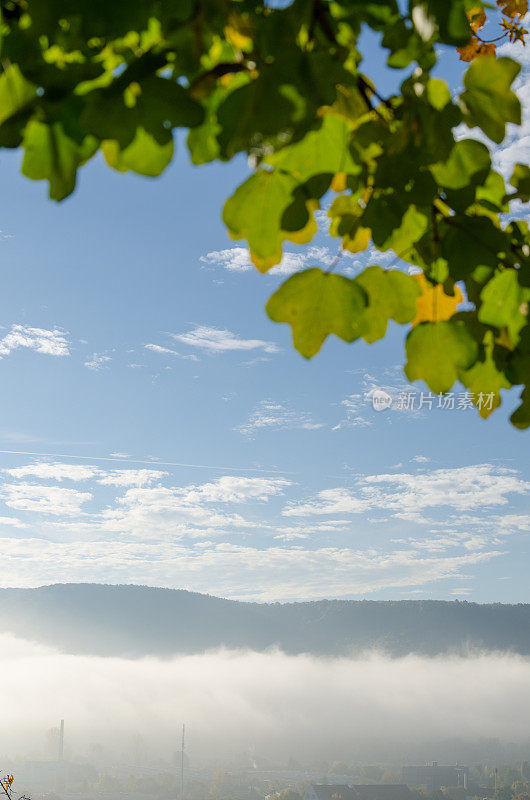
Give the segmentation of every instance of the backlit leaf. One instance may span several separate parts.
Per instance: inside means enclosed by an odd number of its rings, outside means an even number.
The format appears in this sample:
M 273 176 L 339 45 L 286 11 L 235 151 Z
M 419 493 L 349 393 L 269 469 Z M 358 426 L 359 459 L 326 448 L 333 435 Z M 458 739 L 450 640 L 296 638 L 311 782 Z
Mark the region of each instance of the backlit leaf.
M 273 294 L 267 303 L 266 310 L 272 321 L 291 324 L 294 346 L 305 358 L 310 358 L 318 352 L 328 335 L 334 334 L 348 343 L 363 335 L 368 326 L 364 313 L 366 302 L 366 295 L 363 289 L 355 282 L 343 276 L 324 273 L 321 269 L 313 268 L 293 275 Z
M 363 337 L 367 342 L 372 343 L 384 337 L 386 333 L 388 320 L 391 319 L 400 324 L 404 324 L 410 322 L 416 314 L 416 306 L 421 291 L 417 283 L 412 277 L 397 270 L 384 270 L 378 266 L 369 266 L 355 278 L 355 282 L 361 285 L 368 296 L 368 306 L 364 312 L 364 316 L 369 326 Z
M 491 161 L 488 149 L 484 144 L 472 139 L 462 139 L 456 143 L 447 161 L 433 165 L 430 169 L 435 179 L 440 186 L 451 189 L 460 189 L 472 184 L 479 184 L 484 182 L 490 170 Z
M 60 123 L 49 125 L 32 120 L 26 128 L 23 142 L 24 156 L 21 173 L 34 180 L 48 179 L 49 183 L 49 194 L 52 199 L 61 200 L 68 196 L 75 188 L 77 168 L 94 154 L 98 144 L 93 140 L 88 139 L 80 145 L 66 135 Z
M 507 269 L 493 277 L 485 286 L 481 293 L 481 303 L 478 313 L 478 317 L 481 322 L 500 328 L 506 327 L 513 343 L 517 343 L 520 329 L 527 323 L 529 310 L 530 290 L 521 286 L 518 281 L 517 270 Z
M 441 322 L 425 322 L 412 329 L 407 338 L 406 343 L 407 362 L 405 366 L 405 373 L 410 381 L 423 380 L 433 393 L 444 393 L 449 391 L 457 379 L 461 370 L 468 369 L 475 363 L 478 353 L 478 345 L 462 321 L 445 321 Z
M 506 122 L 521 124 L 521 108 L 519 100 L 511 89 L 511 85 L 521 68 L 517 62 L 507 57 L 497 58 L 490 55 L 485 55 L 473 60 L 464 77 L 465 92 L 460 96 L 466 111 L 465 120 L 469 127 L 479 126 L 489 138 L 498 143 L 504 139 Z
M 316 231 L 316 224 L 312 217 L 305 230 L 294 233 L 283 231 L 281 227 L 282 214 L 292 201 L 292 193 L 297 183 L 289 176 L 276 171 L 259 170 L 242 184 L 226 202 L 223 213 L 223 219 L 229 230 L 231 236 L 236 239 L 245 238 L 248 242 L 252 260 L 261 272 L 265 272 L 280 261 L 282 256 L 282 243 L 285 239 L 310 240 Z

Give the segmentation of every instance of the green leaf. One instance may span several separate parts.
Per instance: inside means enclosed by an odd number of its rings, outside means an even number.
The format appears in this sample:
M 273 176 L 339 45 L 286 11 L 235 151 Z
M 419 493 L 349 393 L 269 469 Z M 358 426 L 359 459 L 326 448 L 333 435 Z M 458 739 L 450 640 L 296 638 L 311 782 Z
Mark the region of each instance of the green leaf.
M 522 430 L 528 428 L 530 425 L 530 386 L 526 386 L 523 390 L 520 397 L 521 403 L 511 416 L 510 420 L 515 427 Z
M 403 205 L 404 198 L 394 193 L 372 197 L 362 218 L 362 225 L 371 229 L 374 242 L 378 249 L 383 250 L 393 249 L 400 257 L 405 255 L 411 249 L 412 245 L 420 239 L 429 225 L 429 221 L 425 214 L 413 205 L 407 207 Z
M 442 187 L 457 190 L 465 187 L 484 183 L 490 171 L 491 165 L 489 150 L 484 144 L 472 139 L 462 139 L 455 144 L 447 161 L 433 165 L 430 170 L 438 184 Z
M 336 84 L 342 82 L 352 82 L 353 76 L 341 67 L 335 59 L 323 52 L 303 53 L 296 47 L 290 47 L 278 54 L 272 64 L 265 63 L 257 78 L 230 93 L 217 110 L 217 120 L 221 129 L 217 137 L 222 158 L 230 160 L 237 152 L 258 150 L 265 151 L 272 146 L 277 148 L 295 141 L 305 134 L 309 127 L 314 125 L 316 113 L 320 107 L 332 104 L 336 97 Z
M 476 192 L 476 200 L 479 205 L 495 212 L 507 212 L 509 208 L 506 202 L 506 187 L 503 176 L 492 169 L 483 185 L 477 187 Z
M 504 373 L 495 362 L 493 355 L 493 337 L 490 329 L 487 335 L 483 358 L 479 360 L 468 370 L 461 371 L 459 378 L 461 382 L 470 392 L 482 418 L 486 418 L 497 408 L 501 405 L 500 389 L 510 389 L 511 384 Z
M 167 144 L 172 138 L 171 130 L 175 127 L 192 127 L 201 124 L 204 118 L 204 111 L 201 105 L 191 98 L 183 87 L 174 81 L 156 76 L 152 76 L 139 83 L 139 92 L 135 98 L 135 104 L 126 103 L 124 93 L 120 84 L 118 90 L 115 86 L 90 92 L 85 98 L 85 108 L 81 116 L 82 125 L 86 131 L 101 140 L 117 140 L 122 150 L 133 142 L 138 128 L 142 128 L 160 144 Z
M 450 320 L 441 322 L 425 322 L 412 329 L 407 338 L 406 343 L 407 362 L 405 366 L 405 373 L 410 381 L 423 379 L 430 390 L 436 393 L 447 393 L 458 378 L 460 370 L 469 369 L 477 359 L 478 351 L 478 344 L 470 334 L 463 322 Z
M 334 334 L 345 341 L 350 342 L 362 336 L 368 327 L 364 313 L 366 298 L 364 290 L 355 282 L 343 276 L 325 273 L 316 267 L 293 275 L 273 294 L 267 303 L 266 310 L 272 321 L 291 324 L 294 345 L 300 354 L 307 358 L 314 356 L 320 349 L 328 335 Z
M 480 56 L 471 63 L 464 77 L 465 92 L 460 96 L 466 111 L 464 118 L 469 127 L 479 126 L 489 138 L 499 144 L 504 139 L 506 123 L 521 124 L 521 106 L 516 94 L 509 88 L 521 69 L 520 64 L 508 57 Z
M 517 197 L 526 203 L 530 201 L 530 169 L 528 165 L 516 164 L 512 175 L 509 182 L 517 189 Z
M 455 280 L 462 280 L 473 274 L 477 269 L 485 267 L 491 271 L 497 267 L 499 260 L 499 254 L 506 251 L 509 245 L 509 241 L 505 233 L 501 230 L 488 217 L 478 216 L 455 215 L 447 220 L 442 229 L 441 248 L 442 256 L 447 260 L 451 277 Z
M 430 78 L 427 82 L 426 86 L 427 98 L 430 104 L 438 111 L 442 110 L 451 100 L 451 94 L 447 83 L 443 80 L 435 78 Z
M 288 172 L 300 182 L 304 182 L 313 175 L 328 173 L 333 176 L 338 173 L 357 174 L 361 171 L 359 166 L 351 157 L 348 146 L 351 132 L 350 126 L 346 120 L 334 114 L 326 114 L 323 119 L 321 127 L 315 131 L 310 131 L 301 141 L 280 150 L 276 153 L 266 158 L 266 162 L 277 168 Z
M 135 139 L 138 120 L 134 109 L 126 106 L 121 92 L 117 94 L 112 90 L 103 89 L 90 92 L 86 97 L 86 103 L 85 108 L 81 115 L 81 124 L 86 132 L 96 137 L 100 140 L 116 140 L 122 149 L 126 147 Z
M 478 313 L 478 318 L 481 322 L 500 328 L 506 327 L 513 343 L 517 343 L 521 328 L 526 324 L 528 316 L 528 301 L 530 297 L 530 290 L 521 286 L 518 281 L 517 271 L 513 269 L 507 269 L 502 272 L 498 273 L 486 284 L 481 293 L 481 303 Z
M 24 78 L 20 71 L 19 67 L 15 64 L 7 68 L 0 76 L 0 125 L 26 107 L 36 96 L 36 87 Z
M 364 316 L 368 324 L 368 329 L 362 336 L 367 342 L 372 343 L 384 337 L 386 333 L 388 320 L 392 319 L 399 324 L 409 323 L 415 317 L 417 309 L 417 300 L 421 292 L 420 286 L 412 277 L 397 270 L 384 270 L 378 266 L 369 266 L 353 280 L 364 289 L 368 296 L 368 306 L 365 310 Z
M 282 230 L 282 216 L 293 200 L 292 193 L 297 184 L 291 177 L 280 172 L 261 169 L 245 181 L 226 202 L 223 211 L 223 219 L 229 230 L 231 236 L 236 239 L 247 238 L 252 260 L 261 272 L 265 272 L 280 261 L 282 256 L 282 242 L 286 239 L 299 242 L 309 241 L 316 231 L 316 225 L 312 217 L 306 229 L 301 233 Z
M 183 127 L 192 128 L 201 124 L 204 119 L 204 111 L 200 103 L 190 97 L 187 90 L 176 81 L 156 76 L 152 76 L 140 82 L 141 92 L 137 99 L 136 108 L 139 124 L 161 144 L 167 143 L 171 137 L 171 130 L 176 127 Z
M 102 143 L 102 149 L 106 162 L 113 168 L 121 172 L 125 172 L 131 170 L 141 175 L 153 177 L 160 175 L 171 161 L 174 150 L 174 144 L 172 140 L 164 144 L 160 144 L 148 133 L 142 128 L 138 128 L 134 139 L 125 149 L 120 149 L 119 143 L 115 141 L 106 141 Z
M 506 371 L 508 379 L 514 384 L 522 384 L 527 387 L 523 389 L 521 396 L 521 404 L 510 417 L 512 424 L 519 429 L 524 429 L 530 426 L 530 326 L 528 325 L 521 331 L 520 340 L 507 365 Z
M 97 143 L 89 137 L 80 145 L 66 135 L 61 124 L 57 123 L 48 125 L 31 119 L 26 128 L 23 141 L 24 155 L 21 171 L 25 176 L 34 180 L 48 179 L 50 185 L 49 194 L 52 199 L 61 200 L 68 196 L 75 188 L 77 168 L 94 154 L 97 148 Z

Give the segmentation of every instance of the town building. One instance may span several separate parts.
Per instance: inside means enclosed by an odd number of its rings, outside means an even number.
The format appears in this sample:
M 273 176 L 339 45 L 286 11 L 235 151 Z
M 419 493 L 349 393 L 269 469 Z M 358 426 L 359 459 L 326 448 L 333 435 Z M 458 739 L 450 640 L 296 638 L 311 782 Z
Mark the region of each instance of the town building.
M 458 764 L 454 765 L 441 765 L 436 762 L 430 764 L 417 766 L 403 766 L 402 773 L 403 783 L 407 786 L 411 788 L 425 787 L 428 793 L 438 790 L 443 786 L 448 787 L 461 787 L 467 790 L 469 768 Z

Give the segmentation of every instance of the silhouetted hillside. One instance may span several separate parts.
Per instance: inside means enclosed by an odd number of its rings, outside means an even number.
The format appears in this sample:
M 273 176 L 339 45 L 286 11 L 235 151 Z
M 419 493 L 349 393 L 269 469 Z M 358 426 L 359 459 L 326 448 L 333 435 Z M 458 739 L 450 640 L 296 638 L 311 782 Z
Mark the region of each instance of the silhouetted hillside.
M 319 655 L 343 655 L 376 647 L 394 656 L 414 653 L 433 655 L 449 652 L 466 652 L 470 649 L 501 650 L 530 655 L 530 605 L 477 604 L 465 602 L 419 601 L 320 601 L 283 604 L 246 603 L 183 591 L 127 585 L 65 584 L 31 589 L 0 589 L 0 630 L 52 645 L 68 652 L 140 657 L 146 655 L 168 656 L 179 653 L 193 653 L 221 646 L 262 650 L 276 646 L 289 653 L 306 652 Z

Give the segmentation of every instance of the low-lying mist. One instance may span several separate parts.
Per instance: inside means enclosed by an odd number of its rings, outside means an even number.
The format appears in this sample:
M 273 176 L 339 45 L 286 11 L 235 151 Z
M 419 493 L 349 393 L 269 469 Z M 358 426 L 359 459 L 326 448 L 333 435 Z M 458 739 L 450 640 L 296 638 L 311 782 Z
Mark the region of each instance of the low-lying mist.
M 169 758 L 178 748 L 179 727 L 186 722 L 189 758 L 224 758 L 251 748 L 270 757 L 313 759 L 334 758 L 385 760 L 422 760 L 426 758 L 466 758 L 462 748 L 478 747 L 477 757 L 484 758 L 503 742 L 523 743 L 529 739 L 530 699 L 530 660 L 519 656 L 494 654 L 429 659 L 415 656 L 395 660 L 374 653 L 363 657 L 324 659 L 273 652 L 216 651 L 164 660 L 149 658 L 137 660 L 69 655 L 7 635 L 0 635 L 0 688 L 1 696 L 0 757 L 53 758 L 46 750 L 46 732 L 65 718 L 65 757 L 86 756 L 90 743 L 100 743 L 110 757 L 132 757 L 132 742 L 142 737 L 141 759 Z

